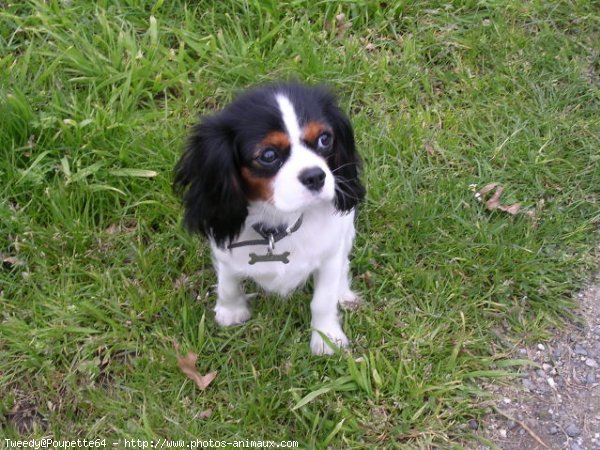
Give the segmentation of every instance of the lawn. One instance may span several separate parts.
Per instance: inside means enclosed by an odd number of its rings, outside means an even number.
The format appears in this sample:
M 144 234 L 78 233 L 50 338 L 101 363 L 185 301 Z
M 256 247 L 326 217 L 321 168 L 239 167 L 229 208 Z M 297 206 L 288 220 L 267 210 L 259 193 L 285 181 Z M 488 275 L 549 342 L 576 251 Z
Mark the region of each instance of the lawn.
M 125 439 L 294 440 L 303 448 L 473 448 L 477 438 L 468 423 L 486 413 L 489 398 L 480 386 L 486 379 L 506 377 L 520 362 L 507 356 L 520 342 L 540 342 L 571 313 L 573 295 L 591 270 L 600 218 L 600 9 L 590 1 L 427 1 L 417 2 L 264 0 L 191 2 L 127 0 L 112 1 L 34 0 L 27 2 L 0 1 L 0 435 L 7 438 L 106 439 L 124 449 Z M 365 300 L 360 309 L 343 312 L 344 329 L 352 341 L 351 353 L 317 358 L 308 351 L 310 289 L 300 290 L 284 302 L 261 293 L 253 303 L 253 318 L 242 327 L 217 328 L 213 315 L 215 277 L 206 243 L 182 230 L 180 203 L 171 191 L 172 173 L 188 128 L 200 115 L 219 109 L 249 85 L 283 78 L 330 85 L 351 117 L 365 166 L 363 177 L 369 194 L 360 210 L 352 266 L 355 288 Z M 198 355 L 197 371 L 218 373 L 204 392 L 179 370 L 174 343 Z M 492 182 L 504 186 L 503 204 L 522 203 L 517 215 L 487 208 L 473 192 Z

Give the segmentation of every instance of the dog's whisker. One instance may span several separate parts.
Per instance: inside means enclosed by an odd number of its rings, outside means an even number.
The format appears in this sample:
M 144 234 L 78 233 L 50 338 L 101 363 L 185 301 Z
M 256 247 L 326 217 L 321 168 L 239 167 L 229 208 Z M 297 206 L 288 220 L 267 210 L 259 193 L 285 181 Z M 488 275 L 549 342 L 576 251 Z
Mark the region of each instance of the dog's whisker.
M 340 189 L 336 189 L 336 192 L 340 193 L 343 198 L 346 198 L 354 200 L 359 200 L 361 199 L 357 196 L 349 193 Z
M 338 171 L 346 167 L 353 166 L 357 166 L 360 164 L 357 162 L 349 162 L 339 166 L 332 170 L 332 174 L 333 172 L 334 174 Z
M 336 184 L 334 188 L 336 192 L 338 192 L 342 197 L 347 198 L 354 200 L 361 200 L 358 196 L 351 192 L 344 190 L 344 184 L 339 183 L 341 184 Z

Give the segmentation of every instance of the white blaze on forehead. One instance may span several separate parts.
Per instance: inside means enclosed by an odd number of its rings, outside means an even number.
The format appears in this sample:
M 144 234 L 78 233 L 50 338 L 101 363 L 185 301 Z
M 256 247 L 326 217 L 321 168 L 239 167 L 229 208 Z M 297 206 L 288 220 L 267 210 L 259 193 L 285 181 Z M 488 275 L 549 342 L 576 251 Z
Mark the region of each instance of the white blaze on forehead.
M 300 128 L 296 114 L 293 106 L 289 99 L 283 94 L 278 94 L 276 97 L 285 127 L 288 133 L 290 140 L 292 144 L 296 144 L 300 143 L 300 139 L 301 133 Z

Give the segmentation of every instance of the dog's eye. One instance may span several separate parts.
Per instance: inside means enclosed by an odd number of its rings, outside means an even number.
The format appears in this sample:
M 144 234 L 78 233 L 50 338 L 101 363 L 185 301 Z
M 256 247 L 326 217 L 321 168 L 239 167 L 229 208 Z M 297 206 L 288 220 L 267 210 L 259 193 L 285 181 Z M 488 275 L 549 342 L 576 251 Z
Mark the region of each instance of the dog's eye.
M 331 134 L 329 132 L 325 132 L 320 135 L 317 140 L 317 150 L 321 151 L 322 152 L 327 152 L 331 150 L 333 142 L 333 138 Z
M 263 150 L 258 157 L 260 163 L 266 166 L 271 166 L 276 164 L 279 160 L 280 156 L 278 152 L 270 147 Z

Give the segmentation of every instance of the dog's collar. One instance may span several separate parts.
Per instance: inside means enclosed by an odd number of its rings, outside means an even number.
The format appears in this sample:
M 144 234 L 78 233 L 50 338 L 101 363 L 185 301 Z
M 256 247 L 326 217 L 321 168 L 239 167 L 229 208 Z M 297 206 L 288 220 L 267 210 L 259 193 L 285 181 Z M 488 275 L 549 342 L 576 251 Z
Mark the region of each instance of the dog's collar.
M 237 247 L 256 245 L 267 245 L 267 254 L 263 255 L 258 255 L 254 253 L 249 254 L 250 257 L 249 264 L 254 264 L 257 262 L 264 262 L 279 261 L 285 264 L 289 263 L 288 257 L 290 253 L 287 251 L 281 254 L 274 254 L 275 244 L 281 240 L 297 231 L 302 224 L 303 218 L 302 214 L 293 226 L 288 226 L 282 225 L 278 227 L 270 227 L 261 222 L 253 224 L 252 228 L 263 238 L 232 243 L 228 247 L 228 249 L 239 248 Z

